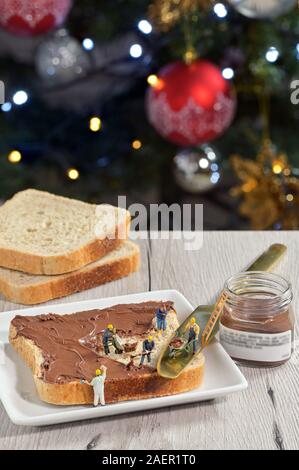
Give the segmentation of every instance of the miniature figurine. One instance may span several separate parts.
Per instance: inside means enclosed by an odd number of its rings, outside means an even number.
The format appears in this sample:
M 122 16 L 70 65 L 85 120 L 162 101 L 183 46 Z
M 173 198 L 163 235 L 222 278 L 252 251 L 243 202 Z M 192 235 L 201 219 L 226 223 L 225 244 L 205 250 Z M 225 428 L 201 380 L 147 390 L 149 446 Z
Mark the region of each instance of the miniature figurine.
M 82 380 L 81 383 L 85 383 L 93 387 L 94 395 L 94 407 L 98 406 L 99 402 L 103 407 L 105 404 L 104 387 L 106 376 L 107 369 L 106 366 L 102 365 L 101 368 L 96 370 L 95 373 L 95 377 L 89 382 L 85 380 Z
M 184 341 L 182 338 L 178 337 L 174 337 L 169 344 L 169 356 L 170 358 L 174 358 L 185 348 L 186 344 L 188 344 L 187 340 Z
M 186 325 L 185 330 L 186 332 L 189 328 L 188 335 L 188 343 L 191 344 L 192 342 L 192 347 L 193 355 L 196 353 L 197 349 L 197 342 L 199 337 L 200 329 L 199 325 L 196 322 L 196 321 L 195 317 L 192 317 L 189 323 Z
M 151 353 L 155 346 L 155 343 L 152 336 L 148 336 L 148 338 L 147 339 L 143 341 L 143 348 L 140 362 L 139 366 L 141 367 L 143 364 L 146 356 L 149 364 L 151 361 Z
M 160 334 L 166 330 L 167 328 L 167 323 L 166 319 L 168 312 L 168 310 L 165 304 L 163 304 L 160 308 L 156 310 L 156 315 L 157 329 L 159 333 Z
M 116 354 L 120 354 L 124 351 L 120 343 L 116 334 L 116 330 L 112 324 L 108 324 L 104 331 L 103 338 L 103 342 L 104 350 L 106 355 L 109 355 L 110 351 L 110 345 L 114 346 Z

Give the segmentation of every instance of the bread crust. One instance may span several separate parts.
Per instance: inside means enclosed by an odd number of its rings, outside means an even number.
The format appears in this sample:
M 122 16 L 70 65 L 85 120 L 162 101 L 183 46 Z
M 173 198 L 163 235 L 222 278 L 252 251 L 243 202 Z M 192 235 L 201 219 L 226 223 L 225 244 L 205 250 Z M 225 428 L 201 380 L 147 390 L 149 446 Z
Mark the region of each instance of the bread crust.
M 49 279 L 46 283 L 36 284 L 29 286 L 14 286 L 7 282 L 4 278 L 0 277 L 0 290 L 6 298 L 12 302 L 28 305 L 33 305 L 69 295 L 89 289 L 108 282 L 122 278 L 138 270 L 140 266 L 140 251 L 138 246 L 130 242 L 136 248 L 128 256 L 118 259 L 114 259 L 109 262 L 102 265 L 97 265 L 89 267 L 87 266 L 71 273 L 53 277 L 53 280 Z
M 46 257 L 30 253 L 22 252 L 16 250 L 0 247 L 0 254 L 1 266 L 11 269 L 37 275 L 56 275 L 71 272 L 79 269 L 82 267 L 99 259 L 118 247 L 123 241 L 123 234 L 127 239 L 130 223 L 130 216 L 127 211 L 125 222 L 116 227 L 115 233 L 111 234 L 111 238 L 107 237 L 103 239 L 96 239 L 87 245 L 78 249 L 63 255 L 51 255 Z
M 157 374 L 157 372 L 145 374 L 133 378 L 119 379 L 106 379 L 105 386 L 105 397 L 106 403 L 113 403 L 122 401 L 142 399 L 166 396 L 187 392 L 200 386 L 202 383 L 204 375 L 204 356 L 202 356 L 202 361 L 194 365 L 189 367 L 177 378 L 172 380 L 163 378 Z M 44 382 L 40 377 L 41 370 L 40 366 L 43 361 L 43 359 L 40 349 L 31 341 L 17 334 L 16 328 L 11 324 L 9 334 L 9 340 L 11 344 L 31 369 L 33 374 L 36 387 L 40 399 L 48 403 L 58 405 L 87 405 L 93 403 L 93 391 L 92 387 L 86 384 L 82 384 L 78 381 L 61 384 L 53 384 Z

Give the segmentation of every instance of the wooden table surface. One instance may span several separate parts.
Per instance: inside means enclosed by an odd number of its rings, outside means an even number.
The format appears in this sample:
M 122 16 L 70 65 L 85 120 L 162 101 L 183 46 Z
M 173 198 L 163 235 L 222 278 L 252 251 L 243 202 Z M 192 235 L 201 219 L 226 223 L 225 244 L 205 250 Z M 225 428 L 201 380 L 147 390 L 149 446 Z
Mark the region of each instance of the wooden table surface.
M 248 390 L 226 397 L 207 402 L 146 412 L 45 427 L 23 427 L 12 424 L 0 403 L 0 449 L 146 449 L 150 450 L 167 449 L 299 449 L 299 355 L 296 349 L 292 358 L 285 366 L 273 369 L 241 368 L 249 383 Z M 174 288 L 182 292 L 193 305 L 206 304 L 214 301 L 224 282 L 230 275 L 244 269 L 252 260 L 272 243 L 281 242 L 288 246 L 288 255 L 275 270 L 292 281 L 295 297 L 295 313 L 298 309 L 299 275 L 299 232 L 205 232 L 203 248 L 196 252 L 184 250 L 182 241 L 155 240 L 140 242 L 142 251 L 142 266 L 140 272 L 125 279 L 66 298 L 65 302 L 167 288 Z M 0 298 L 0 311 L 21 308 Z M 48 304 L 62 302 L 58 300 Z

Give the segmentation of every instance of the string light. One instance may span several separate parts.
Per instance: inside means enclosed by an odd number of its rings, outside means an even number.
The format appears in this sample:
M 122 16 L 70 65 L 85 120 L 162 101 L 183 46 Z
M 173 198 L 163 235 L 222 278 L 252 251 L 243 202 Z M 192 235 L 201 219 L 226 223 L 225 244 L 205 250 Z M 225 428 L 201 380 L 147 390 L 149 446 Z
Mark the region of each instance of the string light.
M 85 50 L 89 51 L 93 49 L 94 47 L 94 41 L 90 38 L 86 38 L 82 41 L 82 45 Z
M 163 80 L 157 77 L 157 75 L 153 74 L 152 74 L 147 77 L 147 83 L 151 86 L 159 90 L 161 90 L 163 87 Z
M 228 67 L 222 70 L 222 76 L 226 79 L 228 80 L 233 78 L 234 76 L 234 70 L 232 68 Z
M 210 179 L 213 184 L 215 184 L 219 181 L 220 177 L 220 173 L 219 172 L 215 172 L 211 175 Z
M 23 90 L 18 90 L 13 96 L 13 102 L 17 105 L 22 105 L 26 103 L 28 99 L 28 94 Z
M 100 130 L 102 125 L 101 121 L 102 120 L 98 117 L 95 116 L 91 118 L 89 122 L 89 126 L 90 130 L 94 132 L 98 132 Z
M 266 53 L 265 55 L 266 59 L 268 62 L 272 63 L 276 62 L 279 56 L 279 52 L 276 47 L 270 47 Z
M 157 75 L 152 74 L 147 77 L 147 81 L 149 85 L 154 87 L 155 86 L 157 85 L 159 80 L 157 76 Z
M 11 110 L 12 106 L 13 105 L 9 102 L 5 102 L 7 103 L 2 104 L 1 109 L 4 112 L 9 112 Z
M 8 155 L 8 161 L 11 163 L 19 163 L 21 161 L 22 157 L 21 153 L 17 150 L 12 150 Z
M 207 169 L 209 166 L 209 162 L 207 158 L 201 158 L 199 161 L 199 166 L 203 169 Z
M 288 202 L 292 202 L 294 199 L 294 198 L 293 194 L 287 194 L 286 199 Z
M 137 58 L 141 57 L 143 50 L 141 46 L 142 45 L 135 43 L 137 44 L 133 44 L 130 48 L 130 53 L 131 57 L 136 58 Z
M 214 161 L 216 159 L 216 155 L 214 151 L 213 150 L 209 148 L 207 155 L 209 159 L 209 160 Z
M 144 34 L 150 34 L 152 31 L 152 27 L 151 23 L 147 20 L 143 19 L 138 22 L 138 29 Z
M 78 179 L 80 175 L 78 170 L 74 168 L 69 168 L 67 171 L 67 175 L 69 179 L 73 180 L 77 180 Z
M 136 150 L 138 150 L 142 147 L 142 143 L 141 141 L 136 139 L 136 141 L 135 139 L 132 143 L 132 148 Z
M 273 173 L 278 174 L 280 174 L 282 172 L 283 168 L 282 164 L 279 162 L 274 162 L 273 165 L 272 170 L 273 168 Z
M 224 18 L 226 17 L 228 13 L 226 8 L 224 4 L 220 3 L 216 3 L 213 8 L 214 12 L 218 17 L 219 18 Z

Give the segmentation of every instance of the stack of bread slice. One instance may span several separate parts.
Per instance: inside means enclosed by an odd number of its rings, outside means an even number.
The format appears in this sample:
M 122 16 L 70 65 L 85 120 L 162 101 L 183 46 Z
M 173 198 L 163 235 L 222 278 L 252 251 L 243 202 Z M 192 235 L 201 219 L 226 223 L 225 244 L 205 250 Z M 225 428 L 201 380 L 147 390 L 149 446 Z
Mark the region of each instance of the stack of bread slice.
M 28 189 L 17 194 L 0 208 L 0 292 L 10 301 L 23 304 L 36 304 L 84 290 L 120 278 L 138 270 L 140 261 L 139 246 L 127 240 L 130 226 L 130 215 L 127 210 L 105 204 L 95 205 L 54 195 L 38 190 Z

